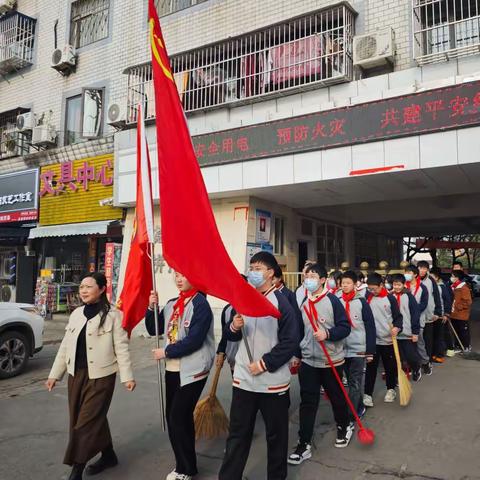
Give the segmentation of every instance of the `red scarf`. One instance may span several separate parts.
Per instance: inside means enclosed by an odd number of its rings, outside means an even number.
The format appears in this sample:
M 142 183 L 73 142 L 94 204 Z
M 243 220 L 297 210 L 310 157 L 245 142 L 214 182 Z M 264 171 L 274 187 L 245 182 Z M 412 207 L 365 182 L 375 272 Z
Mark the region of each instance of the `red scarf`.
M 374 297 L 378 297 L 382 298 L 387 297 L 388 293 L 388 291 L 383 287 L 381 291 L 380 291 L 378 295 L 370 295 L 367 299 L 367 303 L 368 301 L 369 305 Z
M 330 293 L 328 289 L 327 291 L 325 291 L 320 295 L 316 298 L 312 300 L 309 296 L 308 299 L 308 305 L 304 306 L 304 309 L 306 313 L 309 318 L 313 318 L 317 324 L 318 326 L 318 313 L 316 309 L 315 304 L 322 300 L 324 298 L 325 298 L 328 293 Z
M 356 295 L 356 291 L 354 290 L 348 294 L 342 292 L 342 299 L 344 300 L 345 304 L 345 308 L 347 316 L 347 318 L 352 328 L 357 328 L 351 319 L 350 310 L 350 302 L 354 299 Z
M 415 290 L 413 294 L 415 297 L 420 287 L 421 282 L 421 278 L 419 277 L 417 277 L 415 281 L 416 281 L 416 285 Z M 406 283 L 406 287 L 410 290 L 411 290 L 411 281 L 407 281 Z
M 338 287 L 336 287 L 332 289 L 329 289 L 329 292 L 333 294 L 334 294 L 338 291 Z
M 172 314 L 169 320 L 167 331 L 167 334 L 170 344 L 176 343 L 178 334 L 178 325 L 179 319 L 184 315 L 185 307 L 189 302 L 199 291 L 193 288 L 187 291 L 181 291 L 179 296 L 175 304 L 174 303 Z
M 452 290 L 455 290 L 459 284 L 463 282 L 460 280 L 458 280 L 454 282 L 451 286 Z
M 401 297 L 403 293 L 394 293 L 395 296 L 397 300 L 398 305 L 400 308 L 401 302 Z

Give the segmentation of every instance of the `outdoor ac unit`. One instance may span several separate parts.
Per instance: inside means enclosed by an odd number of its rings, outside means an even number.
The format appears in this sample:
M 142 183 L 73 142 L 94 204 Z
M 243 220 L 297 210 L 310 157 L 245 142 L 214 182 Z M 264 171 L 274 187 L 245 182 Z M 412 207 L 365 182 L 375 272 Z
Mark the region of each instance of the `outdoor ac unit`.
M 21 132 L 31 131 L 34 125 L 34 117 L 33 113 L 29 112 L 25 113 L 17 116 L 16 122 L 16 126 L 18 131 Z
M 71 72 L 75 67 L 77 58 L 75 52 L 75 48 L 71 45 L 67 44 L 62 49 L 58 48 L 53 51 L 52 58 L 51 67 L 63 74 Z
M 11 285 L 5 284 L 0 286 L 0 301 L 5 302 L 15 302 L 15 287 Z
M 32 145 L 37 146 L 41 146 L 45 147 L 52 146 L 56 144 L 56 136 L 57 138 L 56 132 L 54 126 L 46 124 L 48 125 L 40 125 L 32 128 Z
M 124 126 L 126 123 L 126 109 L 121 106 L 121 105 L 117 103 L 112 103 L 114 104 L 109 105 L 107 113 L 108 121 L 107 123 L 110 125 L 118 128 Z
M 10 11 L 14 9 L 16 4 L 16 0 L 0 0 L 0 15 L 1 15 Z
M 355 36 L 353 40 L 353 61 L 354 65 L 364 68 L 371 68 L 384 65 L 393 62 L 394 56 L 394 31 L 389 27 L 371 34 Z

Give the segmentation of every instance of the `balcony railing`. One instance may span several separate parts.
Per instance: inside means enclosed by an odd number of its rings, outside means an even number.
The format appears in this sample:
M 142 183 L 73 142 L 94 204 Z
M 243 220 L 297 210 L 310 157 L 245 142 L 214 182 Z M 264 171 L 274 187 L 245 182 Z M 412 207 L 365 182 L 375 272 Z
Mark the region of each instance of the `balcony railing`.
M 254 101 L 269 96 L 278 96 L 284 92 L 313 88 L 352 80 L 352 42 L 354 31 L 354 12 L 343 4 L 332 8 L 324 10 L 252 33 L 196 50 L 177 55 L 170 59 L 178 91 L 185 111 L 190 112 Z M 127 104 L 129 122 L 136 122 L 136 106 L 142 102 L 147 119 L 153 118 L 155 114 L 151 63 L 129 68 Z
M 4 75 L 21 69 L 33 63 L 34 37 L 36 20 L 17 12 L 13 12 L 0 17 L 0 75 Z
M 413 0 L 413 19 L 414 53 L 417 63 L 421 65 L 444 61 L 453 58 L 480 53 L 480 0 Z
M 156 0 L 155 3 L 158 13 L 159 17 L 165 16 L 190 7 L 204 2 L 207 0 Z
M 9 111 L 0 113 L 0 161 L 4 159 L 26 154 L 29 152 L 29 141 L 28 134 L 24 134 L 18 131 L 16 125 L 17 116 L 22 113 L 25 113 L 29 110 L 20 108 Z

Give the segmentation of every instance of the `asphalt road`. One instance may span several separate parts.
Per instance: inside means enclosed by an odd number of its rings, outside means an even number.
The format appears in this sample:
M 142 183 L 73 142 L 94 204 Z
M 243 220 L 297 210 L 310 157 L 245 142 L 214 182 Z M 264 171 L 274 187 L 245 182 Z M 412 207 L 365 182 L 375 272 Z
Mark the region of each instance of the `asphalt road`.
M 298 467 L 289 467 L 289 479 L 362 480 L 389 480 L 403 478 L 414 480 L 480 480 L 480 362 L 455 357 L 443 365 L 435 367 L 433 375 L 414 385 L 414 398 L 406 409 L 397 404 L 383 404 L 384 391 L 378 382 L 375 394 L 375 407 L 368 412 L 364 422 L 376 432 L 376 444 L 365 448 L 355 439 L 346 450 L 333 448 L 335 430 L 328 402 L 322 399 L 318 415 L 313 458 Z M 61 463 L 67 439 L 67 393 L 65 383 L 61 383 L 52 393 L 45 392 L 43 384 L 59 344 L 48 345 L 31 363 L 27 372 L 17 378 L 0 382 L 0 480 L 45 480 L 67 478 L 70 469 Z M 114 442 L 121 465 L 99 477 L 106 480 L 161 479 L 175 466 L 167 435 L 160 430 L 156 368 L 150 357 L 153 340 L 134 337 L 131 348 L 138 386 L 134 393 L 129 393 L 118 384 L 109 416 Z M 198 442 L 199 480 L 214 479 L 222 459 L 224 438 Z M 266 452 L 263 423 L 259 416 L 245 477 L 249 480 L 266 479 Z M 298 426 L 298 382 L 294 379 L 292 393 L 290 444 L 295 445 Z M 223 369 L 218 395 L 228 413 L 231 390 L 229 371 Z M 480 304 L 476 302 L 473 325 L 475 346 L 480 350 Z

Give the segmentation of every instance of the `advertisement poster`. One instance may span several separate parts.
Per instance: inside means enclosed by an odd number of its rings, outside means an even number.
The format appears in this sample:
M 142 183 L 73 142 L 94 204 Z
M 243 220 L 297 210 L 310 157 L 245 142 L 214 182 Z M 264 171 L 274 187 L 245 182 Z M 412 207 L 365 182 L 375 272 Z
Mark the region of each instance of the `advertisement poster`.
M 266 251 L 273 254 L 273 247 L 271 244 L 247 243 L 246 266 L 245 272 L 246 271 L 248 271 L 250 263 L 251 258 L 257 253 L 261 251 Z
M 116 300 L 121 257 L 121 244 L 110 242 L 106 243 L 105 252 L 105 274 L 107 281 L 107 296 L 110 303 L 114 304 Z
M 266 211 L 257 209 L 256 212 L 256 234 L 255 243 L 266 244 L 270 243 L 271 223 L 271 212 Z

